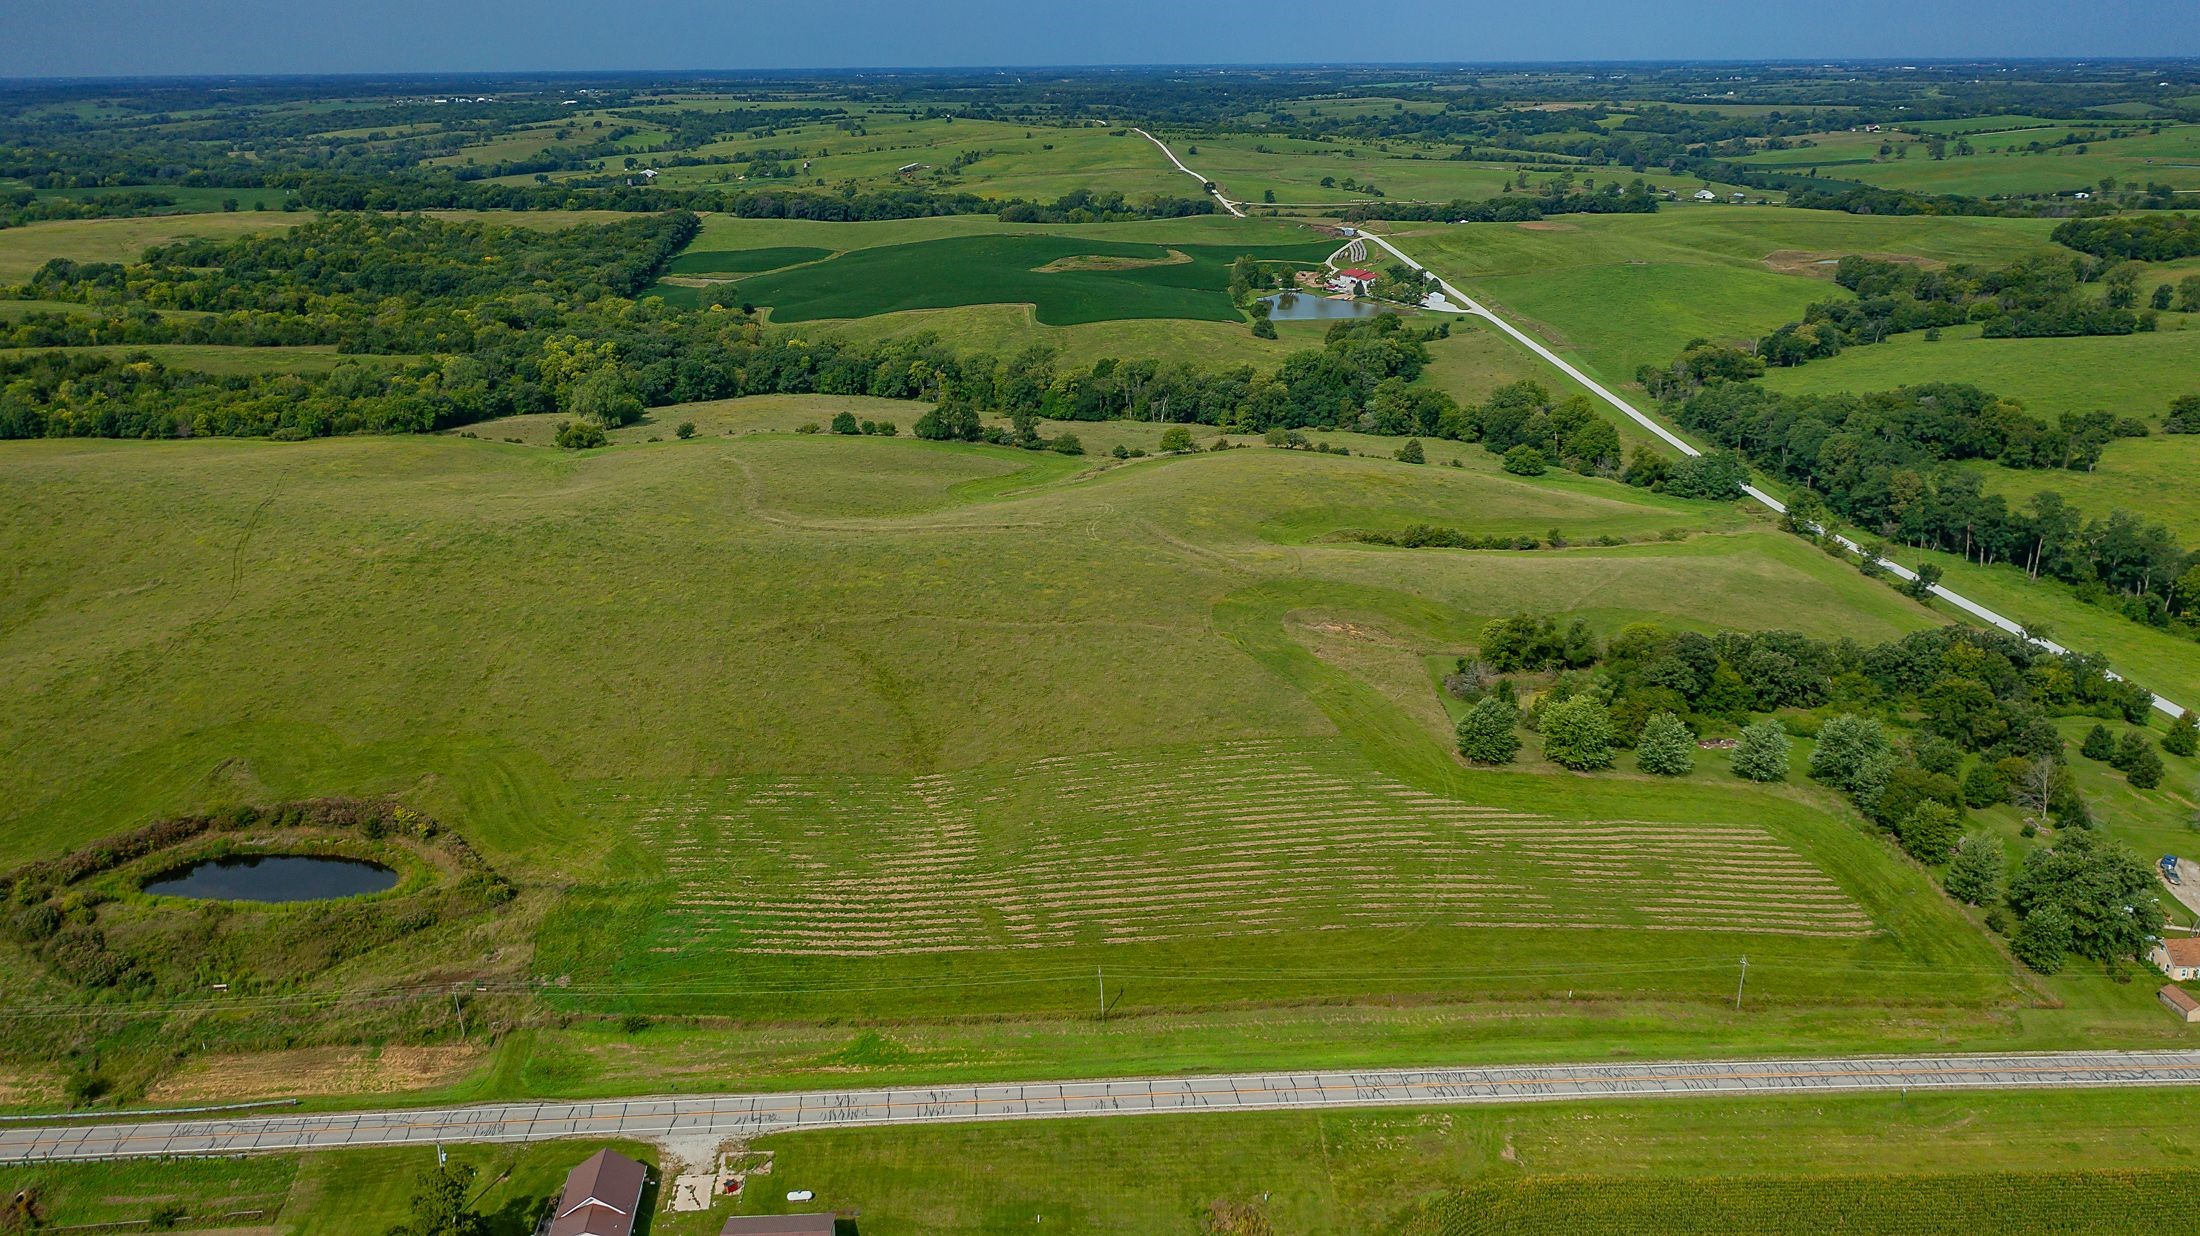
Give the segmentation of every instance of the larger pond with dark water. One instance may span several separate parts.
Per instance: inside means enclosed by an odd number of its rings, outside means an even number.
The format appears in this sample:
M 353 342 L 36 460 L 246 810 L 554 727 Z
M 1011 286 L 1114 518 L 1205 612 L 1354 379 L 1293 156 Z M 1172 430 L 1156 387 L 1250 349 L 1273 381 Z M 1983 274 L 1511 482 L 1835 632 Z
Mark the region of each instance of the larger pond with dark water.
M 1289 291 L 1263 298 L 1271 307 L 1269 317 L 1277 321 L 1346 319 L 1374 317 L 1392 311 L 1369 301 L 1339 299 L 1313 294 Z
M 397 885 L 399 874 L 394 870 L 376 863 L 350 858 L 292 855 L 235 855 L 202 860 L 162 875 L 142 886 L 145 892 L 157 895 L 199 899 L 281 903 L 335 899 L 385 891 Z

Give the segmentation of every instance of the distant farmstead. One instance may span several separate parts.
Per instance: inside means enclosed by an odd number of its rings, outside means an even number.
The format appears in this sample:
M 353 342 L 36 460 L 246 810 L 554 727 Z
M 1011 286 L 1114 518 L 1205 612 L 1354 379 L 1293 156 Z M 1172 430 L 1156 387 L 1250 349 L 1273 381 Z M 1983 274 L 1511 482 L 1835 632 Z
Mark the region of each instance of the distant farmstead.
M 606 1149 L 589 1158 L 570 1173 L 545 1236 L 631 1236 L 638 1216 L 642 1192 L 647 1182 L 648 1170 L 643 1164 Z
M 1339 271 L 1330 283 L 1338 291 L 1354 295 L 1366 294 L 1378 277 L 1374 272 L 1359 268 L 1348 268 Z

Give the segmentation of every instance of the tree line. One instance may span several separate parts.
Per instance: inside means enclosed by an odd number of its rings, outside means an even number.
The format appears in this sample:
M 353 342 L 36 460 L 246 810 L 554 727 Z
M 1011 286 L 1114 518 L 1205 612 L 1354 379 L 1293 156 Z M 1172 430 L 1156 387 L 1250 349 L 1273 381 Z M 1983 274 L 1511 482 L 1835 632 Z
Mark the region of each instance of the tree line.
M 1956 464 L 1986 458 L 2011 466 L 2054 466 L 2071 461 L 2081 445 L 2092 456 L 2115 428 L 2107 414 L 2066 418 L 2055 427 L 2023 414 L 2020 407 L 1965 384 L 1936 383 L 1868 394 L 1778 394 L 1746 381 L 1714 380 L 1668 406 L 1683 426 L 1745 454 L 1752 463 L 1808 490 L 1792 520 L 1810 524 L 1824 511 L 1903 544 L 1955 553 L 1985 565 L 2004 563 L 2076 585 L 2081 596 L 2116 599 L 2118 609 L 2150 625 L 2193 630 L 2200 615 L 2200 557 L 2182 547 L 2167 528 L 2119 510 L 2102 517 L 2084 518 L 2051 489 L 2035 493 L 2019 507 L 1984 489 L 1979 475 Z
M 1625 627 L 1604 644 L 1580 619 L 1561 628 L 1548 617 L 1519 615 L 1487 624 L 1474 657 L 1462 658 L 1444 686 L 1467 707 L 1455 727 L 1459 751 L 1472 763 L 1501 766 L 1518 758 L 1521 727 L 1540 735 L 1544 758 L 1579 772 L 1609 768 L 1630 748 L 1641 772 L 1681 776 L 1694 769 L 1700 733 L 1735 731 L 1730 766 L 1737 777 L 1762 782 L 1786 780 L 1792 771 L 1791 738 L 1812 739 L 1807 776 L 1841 793 L 1906 852 L 1936 869 L 1951 897 L 1990 908 L 1989 925 L 2011 937 L 2011 949 L 2032 968 L 2051 974 L 2073 954 L 2107 962 L 2139 958 L 2163 920 L 2146 867 L 2129 851 L 2096 835 L 2054 717 L 2080 714 L 2143 727 L 2152 704 L 2145 692 L 2110 677 L 2100 657 L 2047 651 L 2004 632 L 1949 626 L 1870 646 L 1779 631 L 1706 635 L 1645 624 Z M 2118 744 L 2101 724 L 2086 741 L 2085 756 L 2112 762 L 2140 789 L 2160 784 L 2162 751 L 2188 759 L 2200 743 L 2189 715 L 2157 742 L 2133 727 Z M 2058 830 L 2012 872 L 1999 842 L 1990 833 L 1966 833 L 1967 812 L 2010 803 L 2023 815 L 2025 837 Z

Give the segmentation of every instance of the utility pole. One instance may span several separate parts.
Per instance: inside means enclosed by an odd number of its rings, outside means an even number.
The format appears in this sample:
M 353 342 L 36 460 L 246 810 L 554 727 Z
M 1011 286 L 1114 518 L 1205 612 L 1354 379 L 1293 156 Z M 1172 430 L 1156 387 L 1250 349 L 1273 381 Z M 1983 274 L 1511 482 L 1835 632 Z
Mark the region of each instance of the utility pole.
M 1105 995 L 1104 976 L 1104 970 L 1102 966 L 1096 964 L 1096 980 L 1098 984 L 1099 1000 L 1098 1007 L 1100 1021 L 1105 1022 L 1107 1008 Z
M 1735 1007 L 1738 1012 L 1742 1007 L 1743 993 L 1746 983 L 1748 960 L 1745 954 L 1740 960 L 1740 977 L 1738 981 Z

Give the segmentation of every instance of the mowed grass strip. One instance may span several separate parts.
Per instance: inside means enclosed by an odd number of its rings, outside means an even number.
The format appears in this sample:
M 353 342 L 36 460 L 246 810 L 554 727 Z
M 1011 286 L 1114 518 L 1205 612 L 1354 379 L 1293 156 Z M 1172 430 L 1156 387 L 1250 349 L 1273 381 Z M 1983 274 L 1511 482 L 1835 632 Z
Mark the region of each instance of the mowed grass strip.
M 1273 246 L 1167 245 L 1041 236 L 977 236 L 861 250 L 818 264 L 744 281 L 743 299 L 771 306 L 775 322 L 857 318 L 904 310 L 998 303 L 1032 303 L 1042 324 L 1063 325 L 1127 318 L 1176 318 L 1228 322 L 1242 316 L 1224 293 L 1230 263 L 1243 253 L 1271 262 L 1315 263 L 1326 257 L 1331 245 Z M 1053 263 L 1079 257 L 1127 259 L 1154 264 L 1117 269 L 1039 269 Z M 1173 261 L 1172 249 L 1191 260 Z

